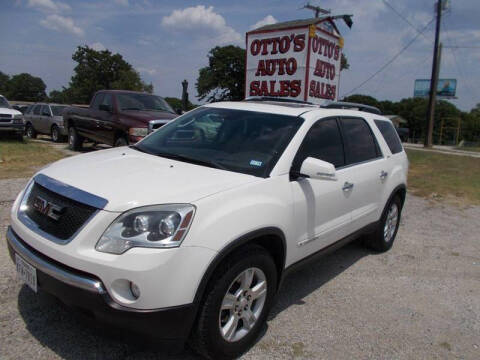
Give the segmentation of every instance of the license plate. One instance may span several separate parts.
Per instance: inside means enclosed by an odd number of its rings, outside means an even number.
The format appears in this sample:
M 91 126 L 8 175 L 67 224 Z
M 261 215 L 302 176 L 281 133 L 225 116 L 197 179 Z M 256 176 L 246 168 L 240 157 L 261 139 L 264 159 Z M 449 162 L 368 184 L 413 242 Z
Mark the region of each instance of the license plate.
M 15 254 L 16 266 L 18 277 L 25 283 L 35 292 L 37 292 L 37 279 L 36 268 L 31 265 L 24 260 L 17 254 Z

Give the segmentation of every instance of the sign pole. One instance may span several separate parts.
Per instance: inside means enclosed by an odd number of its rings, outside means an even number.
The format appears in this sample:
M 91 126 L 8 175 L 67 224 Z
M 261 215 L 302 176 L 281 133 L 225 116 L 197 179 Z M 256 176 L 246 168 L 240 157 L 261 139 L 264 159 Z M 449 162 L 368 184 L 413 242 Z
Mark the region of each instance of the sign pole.
M 437 11 L 436 24 L 435 39 L 433 59 L 431 80 L 430 84 L 430 88 L 429 101 L 427 113 L 427 130 L 426 135 L 424 141 L 424 147 L 432 147 L 433 143 L 433 134 L 434 118 L 435 106 L 436 94 L 438 82 L 438 78 L 440 63 L 440 52 L 441 46 L 439 46 L 440 26 L 441 22 L 442 2 L 445 0 L 437 0 Z

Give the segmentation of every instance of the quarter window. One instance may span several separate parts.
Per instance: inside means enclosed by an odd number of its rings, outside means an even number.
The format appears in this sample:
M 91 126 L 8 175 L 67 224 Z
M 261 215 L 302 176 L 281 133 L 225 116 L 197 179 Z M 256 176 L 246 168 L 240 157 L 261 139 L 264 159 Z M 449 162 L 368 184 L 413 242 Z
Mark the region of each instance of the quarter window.
M 378 157 L 380 153 L 370 128 L 365 120 L 358 118 L 341 118 L 340 121 L 345 142 L 346 148 L 346 161 L 347 165 L 358 163 L 374 159 Z
M 312 157 L 332 163 L 336 168 L 345 165 L 345 159 L 342 140 L 336 119 L 325 119 L 317 122 L 312 126 L 303 141 L 293 163 L 293 169 L 299 171 L 302 163 L 308 157 Z
M 380 131 L 388 146 L 393 155 L 394 154 L 401 152 L 403 149 L 399 138 L 397 132 L 389 121 L 375 120 L 374 122 Z

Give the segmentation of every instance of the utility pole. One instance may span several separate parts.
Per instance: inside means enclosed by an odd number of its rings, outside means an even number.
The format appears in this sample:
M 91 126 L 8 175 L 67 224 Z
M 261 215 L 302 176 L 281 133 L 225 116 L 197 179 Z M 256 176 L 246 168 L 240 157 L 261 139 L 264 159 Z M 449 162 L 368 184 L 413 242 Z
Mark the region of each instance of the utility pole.
M 303 6 L 303 8 L 311 10 L 315 12 L 315 18 L 318 18 L 320 14 L 330 14 L 331 12 L 332 11 L 328 10 L 322 8 L 318 6 L 314 6 L 307 2 L 307 4 Z
M 437 4 L 436 8 L 437 14 L 436 19 L 436 23 L 435 40 L 433 58 L 431 79 L 430 84 L 430 88 L 429 101 L 427 113 L 427 124 L 426 135 L 424 141 L 424 147 L 432 147 L 433 143 L 433 132 L 434 118 L 435 108 L 436 94 L 438 82 L 438 78 L 440 65 L 439 44 L 440 30 L 442 7 L 444 0 L 437 0 Z

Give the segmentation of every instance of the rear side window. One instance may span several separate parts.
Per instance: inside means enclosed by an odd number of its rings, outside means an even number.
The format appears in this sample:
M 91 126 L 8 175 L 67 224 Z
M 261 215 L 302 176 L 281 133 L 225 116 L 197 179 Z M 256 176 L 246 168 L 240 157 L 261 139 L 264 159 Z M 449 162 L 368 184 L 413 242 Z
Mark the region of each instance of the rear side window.
M 37 115 L 41 115 L 40 114 L 41 105 L 35 105 L 35 107 L 33 109 L 33 114 Z
M 293 169 L 299 172 L 302 162 L 308 157 L 312 157 L 332 163 L 337 168 L 345 165 L 345 159 L 342 140 L 336 119 L 325 119 L 317 122 L 312 126 L 305 137 L 293 162 Z
M 340 121 L 345 142 L 346 152 L 346 161 L 347 165 L 358 163 L 374 159 L 380 156 L 380 153 L 370 127 L 364 119 L 358 118 L 341 118 Z
M 400 152 L 403 150 L 400 140 L 396 131 L 391 123 L 387 121 L 379 120 L 373 120 L 380 131 L 388 146 L 393 155 Z
M 98 110 L 99 109 L 99 105 L 102 104 L 103 99 L 104 97 L 104 93 L 100 93 L 96 95 L 92 103 L 91 107 Z

